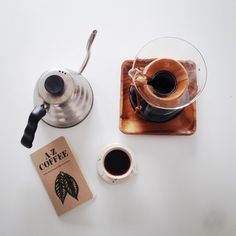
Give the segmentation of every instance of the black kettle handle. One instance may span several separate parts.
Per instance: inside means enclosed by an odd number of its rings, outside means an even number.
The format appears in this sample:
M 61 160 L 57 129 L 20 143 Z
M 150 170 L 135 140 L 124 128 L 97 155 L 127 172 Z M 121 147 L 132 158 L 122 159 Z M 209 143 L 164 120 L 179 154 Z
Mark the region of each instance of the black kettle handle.
M 46 109 L 44 105 L 45 104 L 37 106 L 36 106 L 29 116 L 27 125 L 24 131 L 24 134 L 21 140 L 21 144 L 26 147 L 31 149 L 35 134 L 35 133 L 37 129 L 38 123 L 41 118 L 46 115 Z

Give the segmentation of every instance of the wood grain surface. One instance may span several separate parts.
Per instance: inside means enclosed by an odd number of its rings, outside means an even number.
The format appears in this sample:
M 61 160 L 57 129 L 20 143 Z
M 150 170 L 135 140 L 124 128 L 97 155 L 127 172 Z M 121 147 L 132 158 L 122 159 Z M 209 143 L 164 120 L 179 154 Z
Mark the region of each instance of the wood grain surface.
M 169 121 L 161 123 L 154 122 L 145 120 L 139 117 L 134 111 L 131 105 L 129 98 L 129 89 L 132 81 L 127 72 L 131 69 L 133 62 L 132 60 L 127 60 L 123 62 L 121 69 L 121 76 L 120 99 L 120 121 L 119 128 L 120 126 L 120 131 L 126 134 L 139 134 L 162 135 L 189 135 L 193 134 L 196 130 L 196 102 L 184 108 L 176 117 Z M 151 61 L 149 60 L 139 60 L 137 66 L 144 67 Z M 181 61 L 187 71 L 188 71 L 190 65 L 186 62 Z M 196 85 L 192 87 L 194 91 L 196 89 Z

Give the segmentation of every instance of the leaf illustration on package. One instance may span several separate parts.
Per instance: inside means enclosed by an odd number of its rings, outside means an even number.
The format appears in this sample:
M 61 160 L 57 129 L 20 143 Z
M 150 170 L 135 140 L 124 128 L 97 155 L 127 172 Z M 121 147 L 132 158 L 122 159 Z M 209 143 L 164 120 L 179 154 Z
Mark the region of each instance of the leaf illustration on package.
M 67 194 L 67 191 L 64 184 L 64 174 L 65 173 L 61 172 L 57 175 L 55 182 L 55 191 L 59 199 L 61 200 L 62 204 L 64 204 L 64 201 Z
M 74 198 L 78 200 L 78 193 L 79 189 L 78 185 L 73 177 L 65 173 L 64 172 L 65 187 L 68 193 Z
M 78 200 L 78 196 L 79 188 L 77 183 L 73 177 L 66 173 L 61 171 L 57 176 L 55 182 L 55 191 L 59 199 L 61 200 L 62 204 L 64 204 L 64 201 L 67 195 L 67 193 L 71 196 L 77 200 Z

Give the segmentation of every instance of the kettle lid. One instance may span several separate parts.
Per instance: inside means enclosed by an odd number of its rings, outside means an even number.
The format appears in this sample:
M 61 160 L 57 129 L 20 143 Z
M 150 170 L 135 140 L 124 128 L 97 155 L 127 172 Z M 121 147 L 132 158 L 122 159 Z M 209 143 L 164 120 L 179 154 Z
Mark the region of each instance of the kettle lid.
M 36 88 L 38 91 L 37 95 L 41 97 L 43 101 L 49 104 L 54 104 L 56 105 L 61 104 L 67 101 L 72 95 L 74 91 L 75 87 L 75 83 L 69 71 L 65 70 L 58 70 L 54 69 L 46 72 L 39 78 Z
M 44 84 L 45 88 L 47 91 L 49 93 L 54 96 L 59 96 L 63 94 L 64 90 L 64 81 L 62 77 L 57 75 L 52 75 L 50 76 L 46 79 Z

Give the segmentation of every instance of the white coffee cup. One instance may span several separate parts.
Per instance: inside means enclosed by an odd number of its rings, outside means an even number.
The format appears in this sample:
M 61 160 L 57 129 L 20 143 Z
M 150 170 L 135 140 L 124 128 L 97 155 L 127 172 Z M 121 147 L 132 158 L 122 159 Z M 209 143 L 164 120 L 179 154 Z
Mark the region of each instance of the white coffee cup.
M 98 174 L 102 179 L 108 183 L 114 184 L 119 183 L 126 181 L 129 177 L 136 173 L 136 166 L 132 151 L 128 148 L 118 143 L 114 143 L 105 148 L 100 155 L 100 156 L 97 162 L 97 170 Z

